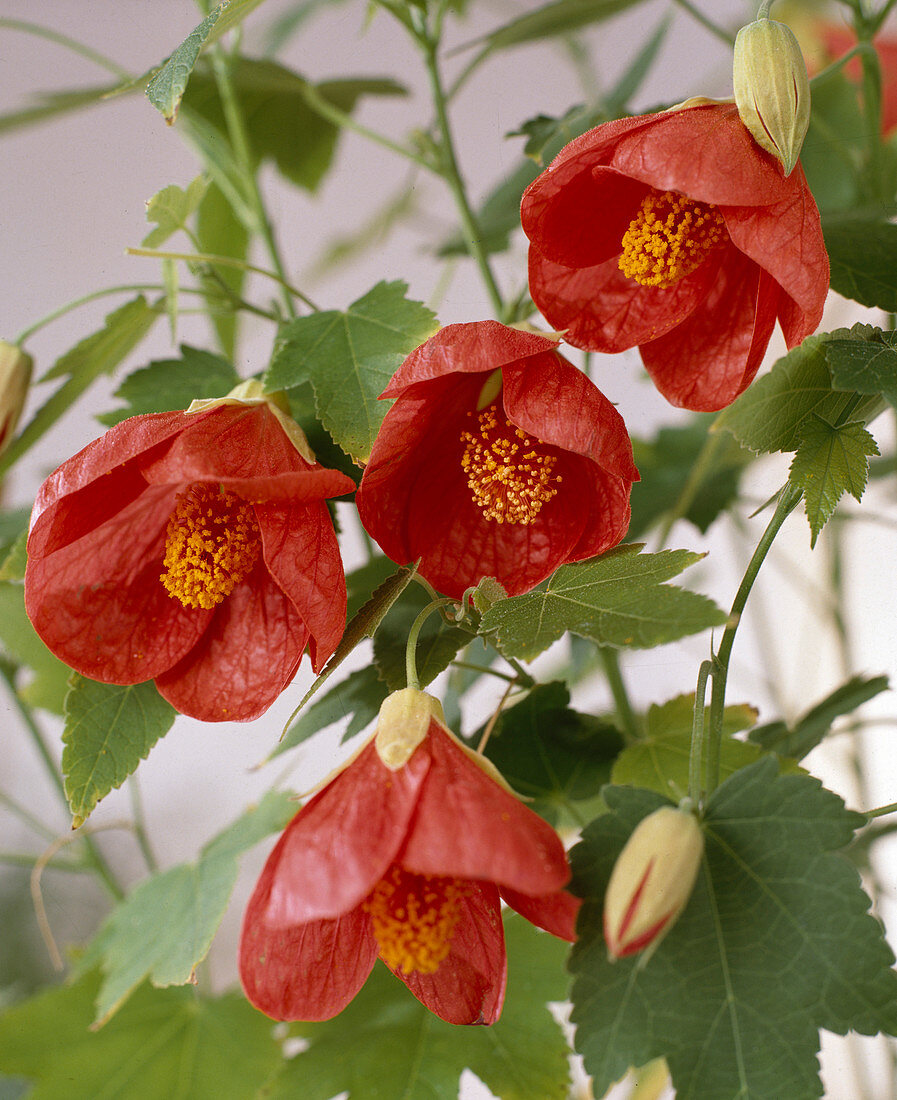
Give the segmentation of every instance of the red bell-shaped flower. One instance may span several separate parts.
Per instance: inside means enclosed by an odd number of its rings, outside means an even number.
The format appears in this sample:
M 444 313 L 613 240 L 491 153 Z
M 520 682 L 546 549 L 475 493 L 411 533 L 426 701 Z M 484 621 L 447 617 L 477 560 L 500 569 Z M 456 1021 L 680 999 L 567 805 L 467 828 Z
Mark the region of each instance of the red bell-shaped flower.
M 400 564 L 420 559 L 419 572 L 441 592 L 456 598 L 486 575 L 495 577 L 511 595 L 530 590 L 562 564 L 601 554 L 618 543 L 628 529 L 630 484 L 639 477 L 633 462 L 631 443 L 621 416 L 590 380 L 557 352 L 557 339 L 509 328 L 492 320 L 446 326 L 406 358 L 381 397 L 395 399 L 378 433 L 356 499 L 362 524 L 389 557 Z
M 361 988 L 379 956 L 425 1006 L 448 1022 L 492 1024 L 500 1016 L 506 981 L 506 959 L 500 910 L 500 897 L 535 924 L 571 941 L 580 902 L 562 890 L 571 875 L 562 843 L 552 828 L 507 789 L 488 762 L 458 742 L 442 723 L 439 702 L 419 690 L 406 689 L 390 695 L 382 706 L 376 736 L 301 809 L 283 834 L 266 863 L 245 913 L 240 946 L 240 973 L 245 992 L 256 1008 L 277 1019 L 322 1020 L 338 1014 Z
M 299 429 L 262 399 L 198 402 L 198 410 L 142 415 L 125 420 L 59 467 L 41 486 L 32 515 L 25 586 L 26 609 L 38 634 L 58 657 L 88 678 L 126 685 L 154 679 L 161 694 L 181 712 L 206 721 L 255 719 L 292 680 L 306 646 L 317 672 L 336 647 L 345 626 L 346 589 L 341 561 L 325 499 L 353 490 L 351 478 L 316 464 Z
M 799 164 L 787 179 L 778 161 L 758 147 L 732 105 L 711 104 L 608 122 L 573 140 L 525 191 L 521 209 L 522 225 L 531 242 L 529 261 L 530 293 L 541 312 L 569 343 L 588 350 L 615 353 L 637 345 L 656 387 L 671 403 L 694 410 L 716 410 L 730 404 L 754 379 L 778 318 L 788 347 L 794 347 L 819 325 L 829 284 L 829 267 L 818 212 Z

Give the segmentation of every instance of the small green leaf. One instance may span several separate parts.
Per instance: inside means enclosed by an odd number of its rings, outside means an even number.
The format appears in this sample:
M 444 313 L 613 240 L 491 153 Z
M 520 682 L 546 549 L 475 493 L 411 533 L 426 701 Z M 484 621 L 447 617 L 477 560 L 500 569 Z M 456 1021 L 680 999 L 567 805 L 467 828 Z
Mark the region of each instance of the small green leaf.
M 515 19 L 487 35 L 481 40 L 488 50 L 507 48 L 570 32 L 604 20 L 638 5 L 643 0 L 555 0 L 555 1 Z
M 897 225 L 865 218 L 838 217 L 837 221 L 827 220 L 823 226 L 826 246 L 831 264 L 831 287 L 840 294 L 866 305 L 893 312 L 897 310 Z
M 205 958 L 228 903 L 238 871 L 238 857 L 272 833 L 282 830 L 298 808 L 285 792 L 272 791 L 203 847 L 197 863 L 176 865 L 141 882 L 111 913 L 77 964 L 81 974 L 101 964 L 104 978 L 96 998 L 96 1019 L 99 1024 L 107 1021 L 147 976 L 157 988 L 191 982 L 195 967 Z
M 249 232 L 217 184 L 212 182 L 206 190 L 198 209 L 196 224 L 197 239 L 202 252 L 209 255 L 226 256 L 241 260 L 246 260 L 249 237 Z M 222 351 L 230 359 L 234 359 L 235 345 L 240 315 L 227 291 L 240 296 L 245 278 L 245 272 L 238 268 L 221 266 L 215 267 L 214 274 L 209 274 L 204 264 L 200 269 L 199 280 L 207 295 L 210 317 L 215 327 Z
M 17 690 L 22 699 L 30 705 L 62 715 L 71 669 L 50 652 L 34 630 L 26 614 L 24 604 L 24 590 L 22 584 L 3 581 L 0 585 L 0 652 L 9 657 L 14 663 L 25 667 L 34 674 L 24 686 L 17 685 Z
M 699 560 L 702 555 L 682 550 L 670 550 L 655 554 L 640 554 L 641 545 L 622 545 L 601 557 L 559 568 L 548 581 L 531 593 L 510 598 L 493 606 L 484 615 L 479 630 L 506 656 L 531 660 L 568 631 L 604 645 L 650 648 L 725 622 L 725 616 L 707 597 L 663 583 Z
M 207 180 L 202 176 L 197 176 L 184 191 L 176 185 L 170 185 L 157 192 L 147 203 L 147 220 L 157 225 L 141 242 L 144 247 L 157 248 L 176 232 L 186 227 L 189 220 L 199 207 L 208 185 Z
M 124 378 L 114 395 L 125 402 L 125 406 L 100 415 L 96 418 L 106 426 L 111 426 L 130 416 L 149 413 L 186 409 L 194 399 L 221 397 L 228 393 L 240 380 L 231 363 L 210 352 L 183 344 L 180 349 L 182 358 L 155 361 Z
M 828 335 L 822 334 L 810 337 L 775 363 L 771 371 L 757 380 L 726 409 L 721 412 L 714 423 L 713 431 L 728 430 L 745 446 L 757 453 L 795 451 L 799 445 L 802 424 L 813 414 L 834 424 L 855 398 L 852 393 L 833 390 L 826 355 Z M 870 398 L 853 410 L 853 419 L 864 420 L 864 412 L 876 406 L 874 400 Z
M 145 94 L 155 108 L 160 111 L 168 124 L 173 124 L 176 118 L 192 72 L 201 51 L 213 28 L 228 5 L 228 0 L 214 8 L 174 52 L 152 78 L 146 88 Z
M 798 718 L 791 728 L 784 722 L 769 723 L 751 730 L 748 738 L 762 748 L 800 761 L 829 734 L 834 720 L 852 712 L 865 702 L 889 688 L 888 678 L 884 675 L 869 678 L 854 676 Z
M 610 811 L 589 824 L 571 855 L 575 890 L 585 897 L 570 965 L 575 977 L 572 995 L 577 1046 L 593 1079 L 595 1095 L 601 1095 L 631 1066 L 666 1057 L 678 1100 L 815 1100 L 822 1095 L 817 1058 L 820 1027 L 842 1035 L 851 1029 L 867 1034 L 897 1030 L 897 975 L 891 968 L 894 959 L 853 866 L 838 852 L 865 821 L 810 775 L 779 776 L 774 761 L 769 758 L 733 774 L 710 796 L 702 824 L 707 844 L 702 868 L 689 904 L 647 962 L 638 956 L 609 963 L 602 930 L 603 898 L 612 867 L 637 823 L 666 801 L 653 792 L 625 787 L 606 787 L 603 794 Z
M 158 315 L 157 311 L 148 305 L 142 294 L 106 316 L 103 328 L 80 341 L 74 348 L 64 354 L 39 381 L 43 382 L 67 376 L 87 384 L 103 374 L 111 374 L 129 352 L 135 348 L 152 326 Z
M 0 1019 L 0 1070 L 25 1076 L 35 1083 L 28 1100 L 93 1100 L 118 1098 L 132 1100 L 196 1100 L 217 1097 L 233 1100 L 256 1100 L 283 1058 L 272 1032 L 271 1021 L 254 1010 L 239 993 L 213 999 L 198 997 L 194 990 L 141 988 L 118 1016 L 99 1031 L 91 1030 L 92 1004 L 100 978 L 92 972 L 74 984 L 57 987 L 12 1007 Z
M 337 444 L 355 460 L 365 462 L 390 403 L 377 399 L 404 358 L 438 329 L 435 315 L 420 303 L 406 298 L 407 285 L 400 281 L 379 283 L 345 312 L 327 311 L 298 318 L 282 329 L 273 361 L 264 381 L 269 390 L 288 389 L 310 380 L 314 389 L 318 416 Z
M 352 1003 L 337 1018 L 320 1024 L 293 1024 L 293 1031 L 308 1041 L 310 1047 L 286 1063 L 283 1073 L 272 1084 L 268 1100 L 326 1100 L 345 1092 L 351 1100 L 397 1100 L 457 1100 L 461 1073 L 468 1067 L 501 1100 L 566 1100 L 570 1086 L 567 1044 L 546 1003 L 565 1000 L 567 981 L 563 966 L 567 945 L 512 914 L 505 922 L 508 963 L 508 990 L 501 1020 L 489 1027 L 460 1027 L 447 1024 L 426 1010 L 386 968 L 379 964 Z
M 0 581 L 24 580 L 27 561 L 27 540 L 30 509 L 20 509 L 15 511 L 0 514 Z
M 528 805 L 556 826 L 581 827 L 584 821 L 581 804 L 592 801 L 610 777 L 611 765 L 623 747 L 623 737 L 613 725 L 569 708 L 570 694 L 563 682 L 539 684 L 520 702 L 501 713 L 490 735 L 485 752 L 515 791 L 531 800 Z M 471 740 L 477 746 L 483 733 L 481 728 Z
M 835 386 L 841 389 L 868 395 L 880 394 L 892 405 L 897 407 L 897 333 L 858 323 L 850 329 L 838 329 L 829 334 L 825 347 L 826 360 Z
M 66 794 L 73 817 L 73 828 L 81 825 L 102 798 L 111 790 L 120 786 L 148 754 L 153 745 L 172 727 L 176 714 L 174 708 L 159 695 L 152 681 L 128 686 L 100 683 L 73 673 L 70 688 L 65 700 L 65 722 L 62 763 Z
M 857 501 L 861 500 L 868 477 L 868 457 L 880 454 L 875 441 L 860 423 L 850 422 L 836 427 L 814 414 L 804 420 L 801 427 L 800 442 L 790 468 L 790 480 L 803 490 L 806 513 L 811 527 L 811 547 L 815 545 L 819 533 L 830 517 L 844 492 L 850 492 Z

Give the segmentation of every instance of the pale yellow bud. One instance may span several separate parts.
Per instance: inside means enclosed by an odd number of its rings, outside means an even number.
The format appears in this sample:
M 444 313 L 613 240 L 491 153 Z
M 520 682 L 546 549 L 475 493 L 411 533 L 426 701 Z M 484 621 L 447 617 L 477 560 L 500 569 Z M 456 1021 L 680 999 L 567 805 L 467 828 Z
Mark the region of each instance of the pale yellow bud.
M 734 47 L 733 84 L 735 102 L 742 120 L 758 144 L 781 162 L 787 177 L 797 163 L 810 118 L 810 89 L 806 65 L 796 38 L 785 24 L 761 17 L 738 31 Z
M 616 861 L 606 892 L 604 910 L 604 935 L 611 960 L 636 953 L 650 946 L 652 951 L 675 922 L 687 903 L 693 889 L 704 851 L 704 838 L 700 826 L 692 813 L 670 806 L 659 809 L 642 820 L 633 832 Z
M 389 769 L 395 771 L 404 766 L 427 735 L 431 717 L 444 724 L 444 713 L 440 702 L 433 696 L 414 688 L 405 688 L 391 693 L 381 705 L 375 738 L 376 751 L 382 762 Z
M 0 340 L 0 454 L 4 451 L 11 441 L 25 404 L 31 379 L 33 364 L 32 358 L 16 345 Z

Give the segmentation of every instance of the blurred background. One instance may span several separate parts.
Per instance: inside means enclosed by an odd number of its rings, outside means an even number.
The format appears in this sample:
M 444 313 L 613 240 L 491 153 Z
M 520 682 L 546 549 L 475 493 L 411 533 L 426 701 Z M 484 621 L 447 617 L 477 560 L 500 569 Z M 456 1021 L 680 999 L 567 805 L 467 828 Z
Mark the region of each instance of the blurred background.
M 9 340 L 66 303 L 101 287 L 159 281 L 158 262 L 124 254 L 148 233 L 144 203 L 168 183 L 185 187 L 200 169 L 176 127 L 168 127 L 139 91 L 28 127 L 0 129 L 3 261 L 0 336 Z M 863 503 L 842 506 L 852 521 L 829 525 L 811 554 L 808 528 L 799 511 L 790 519 L 753 594 L 733 658 L 728 698 L 758 707 L 761 721 L 793 718 L 855 672 L 897 676 L 897 540 L 893 487 L 872 482 Z M 382 279 L 401 279 L 447 323 L 489 317 L 489 300 L 468 260 L 438 261 L 432 249 L 457 227 L 453 204 L 442 185 L 357 133 L 344 132 L 332 167 L 316 195 L 290 187 L 269 165 L 262 174 L 263 191 L 291 280 L 325 308 L 342 309 Z M 676 3 L 651 0 L 571 39 L 536 43 L 497 53 L 476 72 L 452 106 L 460 166 L 476 204 L 520 162 L 523 139 L 506 135 L 537 114 L 557 116 L 614 84 L 640 45 L 666 20 L 670 22 L 656 62 L 632 106 L 642 111 L 697 95 L 731 94 L 731 56 L 725 45 Z M 296 791 L 309 790 L 342 756 L 339 728 L 258 770 L 312 677 L 304 664 L 294 684 L 264 717 L 252 724 L 206 725 L 181 717 L 140 768 L 138 778 L 104 799 L 90 820 L 104 851 L 126 884 L 138 881 L 145 869 L 133 836 L 115 827 L 140 799 L 160 867 L 194 859 L 201 845 L 262 794 L 286 766 Z M 106 84 L 111 76 L 92 60 L 14 27 L 15 19 L 35 22 L 90 45 L 137 77 L 158 65 L 200 20 L 192 0 L 102 2 L 1 0 L 0 19 L 0 117 L 28 106 L 36 95 Z M 430 121 L 426 75 L 412 46 L 389 15 L 358 0 L 267 0 L 245 23 L 245 52 L 270 54 L 311 80 L 351 76 L 392 76 L 407 88 L 407 97 L 363 98 L 353 117 L 398 141 Z M 889 692 L 867 704 L 860 727 L 831 738 L 804 762 L 854 808 L 863 809 L 897 800 L 897 758 L 892 747 L 897 709 Z M 683 581 L 728 607 L 767 516 L 749 517 L 785 479 L 786 461 L 782 455 L 752 465 L 737 516 L 715 524 L 706 535 L 683 521 L 672 532 L 671 545 L 708 553 Z M 0 847 L 8 853 L 39 853 L 69 830 L 70 820 L 0 685 L 0 787 L 48 826 L 42 837 L 0 804 Z M 54 977 L 34 916 L 26 866 L 0 863 L 0 1006 Z M 62 460 L 102 433 L 94 415 L 114 408 L 116 381 L 102 378 L 11 473 L 2 487 L 4 507 L 30 506 L 40 481 Z M 635 354 L 591 358 L 591 377 L 622 413 L 632 433 L 645 438 L 683 418 L 656 393 Z M 634 700 L 641 708 L 693 690 L 699 664 L 708 654 L 708 637 L 621 657 Z M 881 1074 L 892 1055 L 884 1041 L 851 1038 L 823 1044 L 827 1096 L 843 1100 L 863 1095 L 888 1100 Z M 106 898 L 87 876 L 47 872 L 42 879 L 47 919 L 60 946 L 84 942 L 105 912 Z M 70 311 L 27 341 L 38 378 L 66 351 L 97 327 L 120 299 L 104 297 Z M 467 15 L 450 22 L 447 75 L 460 73 L 478 36 L 541 4 L 541 0 L 471 0 Z M 235 946 L 243 907 L 270 843 L 246 855 L 231 906 L 210 952 L 207 979 L 216 990 L 235 983 Z M 269 323 L 243 320 L 236 368 L 245 377 L 265 367 L 272 345 Z M 897 849 L 884 840 L 875 850 L 881 918 L 897 931 Z M 160 323 L 118 375 L 176 352 L 170 331 Z M 507 287 L 523 283 L 526 267 L 525 240 L 519 232 L 494 266 Z M 823 328 L 882 318 L 832 294 Z M 712 18 L 733 30 L 756 15 L 754 3 L 712 0 Z M 580 710 L 611 710 L 610 696 L 601 682 L 577 687 L 573 702 Z M 469 733 L 497 703 L 501 691 L 487 686 L 470 698 Z M 205 319 L 184 316 L 176 341 L 213 347 Z M 349 516 L 343 548 L 347 570 L 362 559 Z M 872 430 L 883 451 L 894 449 L 893 425 L 877 421 Z M 41 714 L 54 753 L 60 753 L 61 721 Z M 843 574 L 843 606 L 832 604 L 832 570 Z M 254 280 L 248 296 L 270 300 L 273 284 Z M 767 354 L 769 364 L 785 351 L 778 331 Z M 28 412 L 45 400 L 49 387 L 36 387 Z M 356 252 L 348 243 L 362 235 L 371 246 Z M 474 1081 L 465 1096 L 491 1095 Z M 288 18 L 301 9 L 305 17 L 288 32 Z M 857 1091 L 857 1072 L 867 1076 L 866 1092 Z M 798 16 L 816 5 L 791 4 Z M 542 659 L 555 667 L 565 652 Z

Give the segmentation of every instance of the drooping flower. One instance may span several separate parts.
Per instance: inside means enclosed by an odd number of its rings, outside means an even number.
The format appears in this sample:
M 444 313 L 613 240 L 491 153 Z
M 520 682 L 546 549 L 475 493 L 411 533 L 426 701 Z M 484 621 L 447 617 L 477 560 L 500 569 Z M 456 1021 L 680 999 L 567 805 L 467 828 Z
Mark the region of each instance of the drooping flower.
M 571 142 L 524 193 L 521 211 L 523 227 L 530 240 L 529 271 L 531 297 L 546 318 L 573 346 L 612 354 L 637 345 L 656 387 L 671 403 L 703 412 L 723 408 L 750 384 L 761 362 L 777 319 L 790 348 L 814 331 L 821 318 L 829 282 L 829 268 L 818 212 L 799 165 L 786 179 L 780 164 L 756 144 L 731 104 L 708 104 L 605 123 Z
M 388 556 L 400 563 L 420 559 L 419 572 L 436 588 L 455 599 L 485 576 L 495 577 L 511 595 L 528 591 L 561 565 L 601 553 L 618 543 L 628 529 L 630 484 L 638 478 L 625 425 L 619 413 L 586 376 L 558 353 L 556 338 L 512 329 L 493 321 L 448 325 L 408 356 L 383 393 L 383 398 L 395 398 L 375 441 L 356 500 L 362 523 Z
M 617 859 L 606 890 L 604 910 L 604 934 L 609 956 L 613 960 L 648 949 L 653 951 L 681 914 L 692 893 L 704 850 L 703 832 L 694 815 L 689 811 L 666 805 L 651 813 L 638 824 Z
M 32 516 L 25 583 L 25 605 L 33 625 L 50 650 L 82 675 L 108 683 L 131 684 L 154 679 L 159 692 L 182 713 L 208 721 L 253 719 L 264 711 L 291 680 L 307 647 L 316 672 L 335 649 L 345 626 L 346 589 L 341 561 L 325 499 L 352 490 L 352 479 L 317 465 L 298 427 L 261 397 L 234 397 L 194 403 L 188 411 L 141 415 L 125 420 L 59 467 L 40 487 Z
M 551 827 L 510 792 L 486 760 L 460 744 L 444 726 L 439 701 L 413 688 L 391 694 L 382 706 L 375 736 L 292 819 L 267 861 L 245 913 L 240 946 L 240 975 L 246 995 L 257 1008 L 276 1019 L 323 1020 L 338 1014 L 363 986 L 378 956 L 424 1005 L 443 1019 L 456 1024 L 493 1024 L 501 1012 L 506 980 L 506 961 L 500 907 L 501 898 L 536 925 L 571 941 L 579 902 L 563 890 L 570 874 L 562 843 Z

